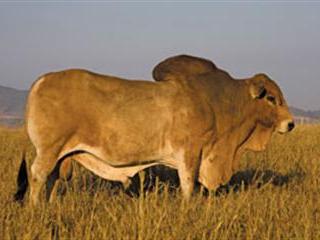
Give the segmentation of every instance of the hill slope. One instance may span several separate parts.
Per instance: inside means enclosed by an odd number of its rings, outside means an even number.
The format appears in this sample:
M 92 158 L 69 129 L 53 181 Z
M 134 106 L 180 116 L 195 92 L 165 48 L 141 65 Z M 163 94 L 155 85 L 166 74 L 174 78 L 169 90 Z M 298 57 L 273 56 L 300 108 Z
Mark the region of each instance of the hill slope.
M 2 86 L 0 86 L 0 124 L 11 125 L 15 125 L 22 122 L 24 111 L 25 104 L 28 91 L 20 90 L 15 89 Z
M 320 110 L 316 111 L 308 111 L 304 110 L 294 107 L 290 107 L 290 109 L 293 115 L 298 116 L 311 118 L 320 119 Z

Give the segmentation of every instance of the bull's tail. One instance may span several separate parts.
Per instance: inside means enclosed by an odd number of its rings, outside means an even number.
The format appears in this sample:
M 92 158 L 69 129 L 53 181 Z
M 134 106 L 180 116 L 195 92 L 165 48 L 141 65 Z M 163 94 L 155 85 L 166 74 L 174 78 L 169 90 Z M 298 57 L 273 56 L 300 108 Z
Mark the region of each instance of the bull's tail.
M 17 179 L 17 190 L 14 196 L 14 200 L 20 202 L 24 201 L 23 200 L 29 184 L 28 179 L 27 167 L 25 157 L 25 151 L 22 156 L 22 159 L 18 174 Z

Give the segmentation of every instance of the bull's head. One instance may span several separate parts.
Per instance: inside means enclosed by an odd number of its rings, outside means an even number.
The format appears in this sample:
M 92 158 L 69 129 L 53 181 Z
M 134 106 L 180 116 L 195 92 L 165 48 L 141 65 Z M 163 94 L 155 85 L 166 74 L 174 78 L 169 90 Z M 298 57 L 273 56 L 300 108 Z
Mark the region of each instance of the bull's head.
M 255 102 L 256 111 L 259 112 L 258 118 L 258 122 L 263 126 L 267 128 L 273 128 L 280 133 L 285 133 L 291 131 L 295 125 L 287 104 L 284 98 L 280 89 L 275 82 L 270 79 L 267 75 L 263 74 L 257 74 L 252 78 L 248 80 L 249 86 L 249 91 L 251 96 Z

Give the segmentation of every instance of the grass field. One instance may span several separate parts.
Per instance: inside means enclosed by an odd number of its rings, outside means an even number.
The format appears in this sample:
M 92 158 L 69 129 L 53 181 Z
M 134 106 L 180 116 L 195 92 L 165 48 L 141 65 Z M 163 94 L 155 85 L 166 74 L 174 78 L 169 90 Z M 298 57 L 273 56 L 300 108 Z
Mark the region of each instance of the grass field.
M 88 172 L 79 168 L 76 175 L 67 187 L 67 191 L 64 197 L 51 204 L 42 203 L 39 207 L 34 209 L 12 202 L 12 196 L 15 190 L 15 181 L 21 158 L 21 146 L 26 142 L 21 130 L 0 129 L 0 235 L 0 239 L 162 239 L 320 239 L 320 126 L 299 126 L 293 132 L 286 135 L 275 134 L 267 150 L 262 153 L 249 153 L 244 156 L 241 163 L 241 168 L 232 180 L 230 186 L 236 186 L 237 191 L 233 191 L 231 187 L 223 188 L 220 194 L 212 194 L 208 196 L 198 193 L 187 203 L 183 202 L 179 192 L 169 191 L 169 186 L 162 182 L 157 183 L 153 191 L 146 191 L 138 196 L 133 197 L 125 193 L 119 188 L 114 189 L 106 181 L 97 180 Z M 34 151 L 29 143 L 27 158 L 29 167 L 34 155 Z M 239 187 L 240 182 L 244 183 Z

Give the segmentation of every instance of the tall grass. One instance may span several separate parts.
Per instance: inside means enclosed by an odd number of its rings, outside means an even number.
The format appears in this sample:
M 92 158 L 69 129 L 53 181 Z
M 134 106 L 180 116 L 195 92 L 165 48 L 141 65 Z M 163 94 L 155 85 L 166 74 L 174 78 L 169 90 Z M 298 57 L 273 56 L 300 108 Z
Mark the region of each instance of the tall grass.
M 179 191 L 169 191 L 169 186 L 161 182 L 157 184 L 153 191 L 146 191 L 138 196 L 132 197 L 120 189 L 115 189 L 101 180 L 95 181 L 95 187 L 90 186 L 83 179 L 93 178 L 92 174 L 81 168 L 68 186 L 65 196 L 52 204 L 47 204 L 43 200 L 38 208 L 30 208 L 27 204 L 22 206 L 12 201 L 12 196 L 15 190 L 15 182 L 21 156 L 21 146 L 27 146 L 28 152 L 27 157 L 29 167 L 35 152 L 30 144 L 26 142 L 21 130 L 0 129 L 0 239 L 162 239 L 320 239 L 320 126 L 300 126 L 291 133 L 286 135 L 275 135 L 266 151 L 262 153 L 248 153 L 242 159 L 240 172 L 233 179 L 230 185 L 235 186 L 238 191 L 234 191 L 227 186 L 221 190 L 221 194 L 210 194 L 206 196 L 200 193 L 195 195 L 190 202 L 184 202 Z

